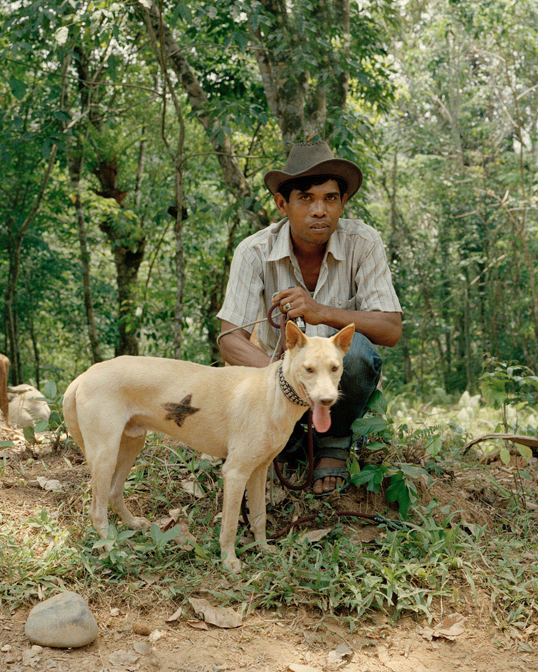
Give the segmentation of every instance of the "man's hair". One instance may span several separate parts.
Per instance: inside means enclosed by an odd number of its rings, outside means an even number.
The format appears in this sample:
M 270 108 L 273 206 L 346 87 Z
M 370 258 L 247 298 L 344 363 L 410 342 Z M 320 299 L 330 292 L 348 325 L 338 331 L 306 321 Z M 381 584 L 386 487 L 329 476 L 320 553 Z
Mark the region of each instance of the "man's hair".
M 319 175 L 305 176 L 285 181 L 279 186 L 278 191 L 284 198 L 286 202 L 289 202 L 290 196 L 293 190 L 304 192 L 308 191 L 311 187 L 323 184 L 330 180 L 334 180 L 338 185 L 341 198 L 347 191 L 348 185 L 345 179 L 341 177 L 328 174 L 329 175 Z

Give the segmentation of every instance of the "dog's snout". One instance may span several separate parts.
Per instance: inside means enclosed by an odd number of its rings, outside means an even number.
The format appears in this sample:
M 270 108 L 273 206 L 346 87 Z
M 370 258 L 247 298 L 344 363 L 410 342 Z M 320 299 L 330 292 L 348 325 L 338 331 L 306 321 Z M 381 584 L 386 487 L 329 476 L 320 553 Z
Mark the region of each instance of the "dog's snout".
M 324 406 L 330 406 L 337 400 L 332 397 L 326 397 L 320 399 L 320 404 Z

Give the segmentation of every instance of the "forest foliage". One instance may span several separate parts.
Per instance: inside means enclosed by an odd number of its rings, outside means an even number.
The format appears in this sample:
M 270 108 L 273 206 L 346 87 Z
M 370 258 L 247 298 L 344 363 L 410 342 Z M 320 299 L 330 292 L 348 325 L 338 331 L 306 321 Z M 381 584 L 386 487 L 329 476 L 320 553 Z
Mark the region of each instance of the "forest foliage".
M 476 390 L 485 360 L 515 362 L 535 370 L 538 351 L 538 250 L 536 177 L 538 160 L 538 10 L 532 1 L 346 0 L 246 0 L 93 2 L 86 0 L 17 2 L 1 4 L 0 50 L 4 66 L 0 80 L 0 291 L 3 301 L 0 348 L 11 358 L 11 383 L 56 381 L 60 389 L 91 363 L 123 353 L 179 357 L 207 364 L 219 361 L 216 314 L 221 304 L 232 252 L 241 239 L 279 218 L 262 181 L 265 171 L 282 165 L 291 142 L 326 138 L 337 155 L 357 161 L 366 177 L 362 189 L 346 208 L 346 217 L 360 217 L 382 232 L 404 314 L 404 332 L 398 347 L 383 351 L 385 377 L 392 388 L 427 395 L 439 387 L 450 393 Z

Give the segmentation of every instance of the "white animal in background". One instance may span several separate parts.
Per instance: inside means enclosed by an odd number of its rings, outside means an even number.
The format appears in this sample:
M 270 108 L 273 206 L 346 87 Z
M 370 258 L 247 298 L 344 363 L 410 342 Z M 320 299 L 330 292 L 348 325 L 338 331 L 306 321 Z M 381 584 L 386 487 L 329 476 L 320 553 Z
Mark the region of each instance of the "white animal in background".
M 51 412 L 47 403 L 42 399 L 43 395 L 33 386 L 26 384 L 22 384 L 17 386 L 8 387 L 9 413 L 9 420 L 11 424 L 15 424 L 22 427 L 29 426 L 33 426 L 39 420 L 48 420 Z

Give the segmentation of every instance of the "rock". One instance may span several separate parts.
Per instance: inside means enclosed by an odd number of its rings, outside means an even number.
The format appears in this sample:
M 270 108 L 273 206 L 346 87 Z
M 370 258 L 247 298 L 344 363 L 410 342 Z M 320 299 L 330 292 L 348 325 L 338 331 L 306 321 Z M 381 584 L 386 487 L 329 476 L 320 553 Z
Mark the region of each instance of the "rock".
M 151 626 L 146 622 L 142 621 L 138 621 L 133 624 L 133 632 L 138 635 L 149 636 L 151 633 Z
M 63 648 L 80 647 L 89 644 L 98 636 L 98 626 L 89 608 L 81 596 L 72 592 L 63 592 L 36 605 L 30 612 L 25 628 L 26 635 L 32 642 L 44 646 Z

